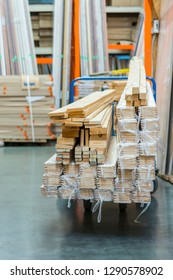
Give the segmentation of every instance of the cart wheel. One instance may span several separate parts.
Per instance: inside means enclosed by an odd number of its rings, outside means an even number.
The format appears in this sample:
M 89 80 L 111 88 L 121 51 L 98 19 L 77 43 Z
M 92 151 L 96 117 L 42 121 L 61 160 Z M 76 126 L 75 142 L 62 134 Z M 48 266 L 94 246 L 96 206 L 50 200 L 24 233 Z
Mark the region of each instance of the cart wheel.
M 123 203 L 119 203 L 119 208 L 120 212 L 125 212 L 127 207 L 127 204 Z
M 158 182 L 157 177 L 154 181 L 153 179 L 154 188 L 152 192 L 152 194 L 156 192 L 158 188 Z
M 86 211 L 90 212 L 91 211 L 92 203 L 90 200 L 83 200 L 84 207 L 85 211 Z

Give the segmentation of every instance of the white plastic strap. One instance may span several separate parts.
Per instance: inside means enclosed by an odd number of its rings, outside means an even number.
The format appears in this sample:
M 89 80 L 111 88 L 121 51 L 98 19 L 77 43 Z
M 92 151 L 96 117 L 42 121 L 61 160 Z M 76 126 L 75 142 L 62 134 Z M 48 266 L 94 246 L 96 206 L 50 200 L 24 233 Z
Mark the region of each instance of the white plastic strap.
M 99 193 L 99 199 L 94 206 L 92 210 L 92 213 L 96 212 L 99 207 L 99 210 L 97 218 L 97 222 L 100 223 L 101 222 L 101 218 L 102 214 L 101 216 L 102 212 L 101 214 L 102 211 L 103 199 L 100 195 Z
M 76 188 L 76 186 L 72 191 L 69 197 L 67 205 L 67 208 L 70 208 L 71 206 L 71 202 L 73 194 L 75 194 Z
M 146 212 L 149 207 L 151 203 L 151 200 L 149 203 L 148 202 L 146 206 L 142 211 L 137 217 L 134 222 L 137 223 L 141 223 L 139 220 L 140 217 Z
M 31 128 L 32 134 L 32 141 L 35 142 L 35 133 L 34 128 L 33 117 L 32 106 L 31 97 L 30 86 L 29 75 L 27 75 L 27 86 L 29 101 L 30 115 Z

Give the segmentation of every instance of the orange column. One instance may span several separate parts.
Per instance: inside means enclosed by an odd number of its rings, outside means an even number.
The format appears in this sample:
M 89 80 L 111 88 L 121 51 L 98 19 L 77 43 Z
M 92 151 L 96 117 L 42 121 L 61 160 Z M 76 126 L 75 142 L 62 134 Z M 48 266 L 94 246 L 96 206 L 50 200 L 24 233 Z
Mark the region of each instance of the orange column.
M 151 76 L 152 74 L 152 36 L 151 32 L 152 28 L 152 0 L 144 0 L 144 62 L 146 71 L 146 75 Z
M 73 31 L 74 37 L 74 78 L 76 78 L 80 77 L 80 36 L 79 38 L 80 34 L 80 0 L 74 0 L 74 17 L 73 21 L 74 27 Z M 75 88 L 75 96 L 79 95 L 78 94 L 78 91 L 76 87 Z

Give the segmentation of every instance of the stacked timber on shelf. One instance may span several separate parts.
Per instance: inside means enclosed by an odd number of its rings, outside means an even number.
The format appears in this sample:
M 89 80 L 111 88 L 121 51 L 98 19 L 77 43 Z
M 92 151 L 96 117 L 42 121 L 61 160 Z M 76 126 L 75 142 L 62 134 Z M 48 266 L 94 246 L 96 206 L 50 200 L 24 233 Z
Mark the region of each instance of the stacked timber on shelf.
M 48 114 L 51 108 L 54 108 L 54 98 L 52 94 L 52 82 L 49 76 L 45 75 L 41 76 L 0 76 L 0 81 L 0 139 L 6 142 L 10 141 L 29 142 L 44 142 L 48 139 L 52 139 L 54 136 L 52 132 L 52 126 L 49 119 Z
M 116 111 L 118 122 L 118 136 L 119 140 L 118 155 L 118 177 L 120 185 L 124 186 L 122 190 L 123 194 L 120 195 L 122 202 L 139 202 L 143 203 L 150 202 L 150 193 L 153 189 L 153 180 L 155 180 L 155 168 L 159 136 L 159 123 L 156 106 L 151 89 L 149 84 L 146 83 L 145 72 L 141 59 L 134 57 L 130 63 L 130 70 L 127 84 L 116 109 Z M 115 191 L 115 200 L 117 200 L 120 190 Z
M 35 47 L 44 47 L 42 48 L 48 47 L 52 47 L 53 43 L 53 14 L 49 12 L 32 12 L 31 15 L 32 28 L 33 32 L 34 40 Z
M 143 23 L 143 18 L 141 15 L 137 14 L 126 14 L 128 15 L 120 14 L 108 13 L 107 18 L 108 39 L 108 44 L 136 44 L 141 31 L 141 27 Z

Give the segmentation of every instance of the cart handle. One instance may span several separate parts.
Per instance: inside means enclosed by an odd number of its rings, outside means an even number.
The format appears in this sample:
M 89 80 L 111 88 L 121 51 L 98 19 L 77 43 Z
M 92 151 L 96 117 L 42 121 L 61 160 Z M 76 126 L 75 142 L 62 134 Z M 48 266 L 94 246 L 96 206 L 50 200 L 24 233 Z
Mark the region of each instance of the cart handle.
M 126 80 L 129 78 L 126 76 L 105 76 L 91 77 L 88 76 L 84 77 L 80 77 L 73 80 L 72 81 L 70 85 L 70 96 L 69 101 L 70 103 L 74 102 L 74 87 L 76 82 L 79 81 L 84 80 L 82 81 L 86 80 L 84 81 L 89 80 L 87 81 L 99 80 Z M 154 79 L 155 78 L 149 77 L 151 76 L 146 76 L 146 79 L 151 81 L 152 83 L 153 95 L 156 102 L 156 83 Z

